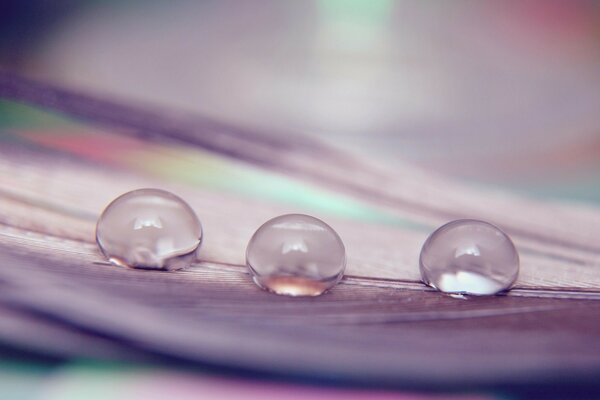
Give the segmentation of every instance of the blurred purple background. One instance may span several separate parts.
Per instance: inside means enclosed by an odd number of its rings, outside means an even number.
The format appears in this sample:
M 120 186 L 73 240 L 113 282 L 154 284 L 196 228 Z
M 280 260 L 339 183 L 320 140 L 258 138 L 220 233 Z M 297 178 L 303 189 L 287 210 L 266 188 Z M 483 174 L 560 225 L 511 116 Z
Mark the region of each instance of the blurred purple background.
M 145 1 L 7 0 L 0 2 L 0 67 L 93 93 L 199 113 L 275 135 L 309 135 L 400 169 L 407 162 L 478 185 L 506 188 L 553 201 L 576 201 L 600 205 L 600 2 L 590 0 L 430 1 L 353 0 Z M 273 384 L 257 385 L 238 380 L 202 378 L 165 370 L 135 372 L 86 365 L 64 366 L 58 371 L 33 364 L 25 368 L 0 362 L 0 397 L 20 398 L 78 398 L 89 395 L 89 387 L 98 388 L 98 398 L 163 398 L 177 388 L 181 399 L 202 395 L 225 398 L 295 397 L 298 387 Z M 79 143 L 70 135 L 53 139 L 66 150 L 110 152 L 84 135 Z M 318 389 L 311 397 L 372 398 L 373 393 Z M 411 394 L 379 393 L 380 398 L 426 398 Z M 0 102 L 0 123 L 13 109 Z
M 434 2 L 377 0 L 255 1 L 227 1 L 122 2 L 8 1 L 1 6 L 2 64 L 31 75 L 106 94 L 200 113 L 279 135 L 311 135 L 400 167 L 399 160 L 412 162 L 434 171 L 455 176 L 479 184 L 500 185 L 545 198 L 600 202 L 600 4 L 593 1 L 474 1 Z

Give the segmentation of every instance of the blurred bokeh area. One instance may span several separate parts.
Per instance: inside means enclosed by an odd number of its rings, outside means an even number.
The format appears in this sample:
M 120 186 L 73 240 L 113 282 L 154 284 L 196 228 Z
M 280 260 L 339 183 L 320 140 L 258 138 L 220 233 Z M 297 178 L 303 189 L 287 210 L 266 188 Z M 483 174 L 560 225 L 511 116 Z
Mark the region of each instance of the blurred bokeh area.
M 417 0 L 189 0 L 151 1 L 1 0 L 0 5 L 0 70 L 114 101 L 160 111 L 161 115 L 197 115 L 263 135 L 321 140 L 329 146 L 386 167 L 386 172 L 405 168 L 405 176 L 449 177 L 476 187 L 506 190 L 544 201 L 575 203 L 573 208 L 590 210 L 600 205 L 600 1 L 590 0 L 423 1 Z M 403 227 L 424 233 L 433 227 L 322 186 L 313 186 L 294 177 L 197 148 L 117 134 L 105 126 L 63 115 L 58 107 L 48 109 L 0 97 L 0 144 L 5 155 L 20 147 L 56 163 L 71 156 L 160 178 L 239 196 L 239 205 L 248 199 L 264 199 L 331 216 Z M 164 366 L 107 364 L 98 360 L 43 360 L 4 345 L 0 331 L 0 398 L 20 399 L 31 398 L 57 399 L 96 398 L 148 399 L 237 398 L 426 399 L 432 395 L 310 386 L 316 382 L 274 382 L 263 376 L 220 376 L 218 371 L 174 369 Z M 476 394 L 469 398 L 507 398 L 493 394 Z M 86 188 L 73 184 L 73 194 L 85 193 Z M 17 153 L 16 169 L 25 169 Z M 590 332 L 580 332 L 590 341 Z
M 504 187 L 530 195 L 559 201 L 600 202 L 600 3 L 593 1 L 473 1 L 433 2 L 377 0 L 251 1 L 145 1 L 81 2 L 69 0 L 23 2 L 12 0 L 0 4 L 0 65 L 29 75 L 86 91 L 178 110 L 190 111 L 275 135 L 312 135 L 345 149 L 395 165 L 405 161 L 479 185 Z

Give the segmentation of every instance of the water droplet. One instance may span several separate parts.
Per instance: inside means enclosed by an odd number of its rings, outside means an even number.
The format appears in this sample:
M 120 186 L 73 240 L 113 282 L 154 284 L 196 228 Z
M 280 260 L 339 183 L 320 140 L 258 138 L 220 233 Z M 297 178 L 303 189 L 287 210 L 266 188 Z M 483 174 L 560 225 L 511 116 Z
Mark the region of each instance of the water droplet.
M 111 263 L 120 266 L 135 268 L 172 270 L 184 268 L 194 261 L 202 239 L 202 229 L 199 220 L 188 204 L 174 194 L 158 189 L 140 189 L 123 194 L 110 203 L 99 218 L 96 229 L 96 240 L 102 252 Z
M 446 224 L 439 228 L 431 234 L 422 247 L 420 258 L 420 269 L 422 278 L 425 283 L 443 292 L 479 295 L 492 295 L 510 288 L 517 278 L 519 269 L 519 257 L 516 249 L 510 238 L 497 227 L 486 222 L 475 220 L 457 220 Z
M 288 214 L 271 219 L 264 224 L 255 232 L 248 245 L 246 254 L 247 264 L 255 282 L 259 287 L 278 294 L 294 296 L 317 296 L 334 286 L 342 276 L 345 268 L 346 259 L 344 245 L 337 233 L 328 225 L 319 219 L 307 215 L 295 214 Z

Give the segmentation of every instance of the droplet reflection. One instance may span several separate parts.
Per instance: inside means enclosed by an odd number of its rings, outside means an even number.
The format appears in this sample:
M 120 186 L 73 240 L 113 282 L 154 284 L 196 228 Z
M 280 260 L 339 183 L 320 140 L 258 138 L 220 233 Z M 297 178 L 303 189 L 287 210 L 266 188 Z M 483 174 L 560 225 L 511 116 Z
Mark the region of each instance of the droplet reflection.
M 516 248 L 508 236 L 498 228 L 486 222 L 475 220 L 457 220 L 444 225 L 432 233 L 423 246 L 420 257 L 420 269 L 422 278 L 425 283 L 443 292 L 479 295 L 492 295 L 510 288 L 517 278 L 519 269 L 519 258 Z
M 202 230 L 200 222 L 191 208 L 180 198 L 168 192 L 157 189 L 139 189 L 124 194 L 109 204 L 99 218 L 96 229 L 96 240 L 101 250 L 110 262 L 119 266 L 135 268 L 172 270 L 186 267 L 196 259 L 196 252 L 202 240 Z
M 263 289 L 279 294 L 294 296 L 317 296 L 334 286 L 342 276 L 345 268 L 345 248 L 340 238 L 332 228 L 319 219 L 307 215 L 295 214 L 289 214 L 280 216 L 268 221 L 257 230 L 249 242 L 246 255 L 248 267 L 256 284 Z

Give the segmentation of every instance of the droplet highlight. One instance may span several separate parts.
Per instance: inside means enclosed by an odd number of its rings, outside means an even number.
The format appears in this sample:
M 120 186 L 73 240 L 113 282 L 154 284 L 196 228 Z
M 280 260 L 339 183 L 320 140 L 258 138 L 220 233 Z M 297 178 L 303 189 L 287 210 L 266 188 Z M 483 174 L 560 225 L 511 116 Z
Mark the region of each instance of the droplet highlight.
M 246 254 L 247 265 L 252 275 L 254 281 L 259 287 L 277 294 L 293 296 L 318 296 L 334 286 L 341 278 L 344 272 L 346 263 L 345 247 L 339 235 L 328 225 L 324 222 L 311 216 L 300 214 L 287 214 L 269 220 L 258 229 L 249 241 Z
M 124 267 L 163 270 L 175 270 L 184 268 L 196 260 L 196 254 L 202 240 L 202 227 L 195 213 L 187 203 L 172 193 L 158 189 L 140 189 L 123 194 L 110 203 L 101 214 L 96 227 L 96 241 L 101 251 L 112 264 Z
M 423 282 L 445 293 L 480 295 L 493 295 L 509 289 L 517 279 L 519 270 L 519 258 L 518 253 L 511 239 L 499 228 L 486 222 L 477 220 L 456 220 L 443 225 L 431 234 L 423 245 L 420 256 L 420 270 Z

